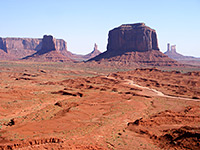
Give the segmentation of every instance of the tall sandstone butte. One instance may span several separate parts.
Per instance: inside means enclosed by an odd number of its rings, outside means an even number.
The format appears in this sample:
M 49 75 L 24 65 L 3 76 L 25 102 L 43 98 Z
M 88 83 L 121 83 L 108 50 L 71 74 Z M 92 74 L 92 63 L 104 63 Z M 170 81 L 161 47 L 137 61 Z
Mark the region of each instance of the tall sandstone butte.
M 159 50 L 158 45 L 156 31 L 147 26 L 146 27 L 144 23 L 139 23 L 135 24 L 126 24 L 114 29 L 109 32 L 109 36 L 107 48 L 108 51 L 121 51 L 125 52 L 132 51 L 140 51 L 155 50 Z
M 38 61 L 46 62 L 44 61 L 59 62 L 72 62 L 72 60 L 68 57 L 63 55 L 60 51 L 60 47 L 56 47 L 56 39 L 52 38 L 54 37 L 50 35 L 44 35 L 42 41 L 42 45 L 40 50 L 33 54 L 25 57 L 26 58 L 22 58 L 25 60 Z
M 177 65 L 177 62 L 171 59 L 159 51 L 157 36 L 156 31 L 147 26 L 143 23 L 137 23 L 135 24 L 124 24 L 110 31 L 109 32 L 108 42 L 107 47 L 107 51 L 89 60 L 90 61 L 94 60 L 103 62 L 107 61 L 112 62 L 117 62 L 129 64 L 141 63 L 149 65 L 153 65 L 160 66 L 164 65 L 166 66 Z
M 55 39 L 52 38 L 54 37 L 50 35 L 48 36 L 49 35 L 44 35 L 42 41 L 42 45 L 41 50 L 38 51 L 38 54 L 43 54 L 51 51 L 55 51 L 56 49 L 55 43 Z

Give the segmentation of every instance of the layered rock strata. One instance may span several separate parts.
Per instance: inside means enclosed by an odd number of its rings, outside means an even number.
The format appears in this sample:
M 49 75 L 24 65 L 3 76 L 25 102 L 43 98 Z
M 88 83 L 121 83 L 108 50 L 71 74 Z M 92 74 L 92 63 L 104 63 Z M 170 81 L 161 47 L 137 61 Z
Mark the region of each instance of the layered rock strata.
M 14 57 L 15 59 L 19 59 L 27 56 L 33 54 L 38 51 L 42 48 L 42 39 L 40 38 L 0 38 L 0 49 L 7 53 L 10 57 Z M 67 44 L 64 40 L 60 39 L 55 39 L 55 43 L 56 49 L 62 53 L 63 55 L 66 54 L 67 54 Z
M 113 62 L 117 62 L 129 64 L 141 63 L 149 65 L 163 66 L 178 65 L 176 61 L 171 59 L 159 51 L 157 36 L 156 31 L 147 26 L 143 23 L 137 23 L 135 24 L 125 24 L 113 29 L 114 30 L 109 31 L 109 34 L 107 47 L 107 51 L 89 60 L 90 61 L 95 61 L 106 62 L 104 61 Z
M 39 61 L 43 61 L 60 62 L 67 62 L 72 61 L 69 57 L 62 55 L 59 48 L 61 47 L 58 47 L 57 49 L 56 44 L 56 39 L 52 38 L 54 37 L 50 35 L 44 35 L 41 44 L 42 42 L 41 48 L 40 50 L 33 54 L 25 57 L 25 58 L 22 59 L 24 60 Z

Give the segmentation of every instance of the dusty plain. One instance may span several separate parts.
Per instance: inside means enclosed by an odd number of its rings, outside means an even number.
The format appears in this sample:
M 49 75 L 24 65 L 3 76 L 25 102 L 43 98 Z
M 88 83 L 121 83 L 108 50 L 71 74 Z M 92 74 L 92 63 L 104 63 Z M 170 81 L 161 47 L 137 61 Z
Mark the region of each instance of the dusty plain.
M 145 68 L 141 69 L 131 68 L 116 68 L 112 66 L 103 67 L 96 65 L 56 63 L 18 62 L 9 62 L 5 61 L 0 63 L 0 149 L 18 149 L 22 150 L 33 149 L 48 149 L 101 150 L 105 149 L 122 150 L 147 149 L 151 150 L 168 149 L 200 149 L 200 75 L 199 68 Z

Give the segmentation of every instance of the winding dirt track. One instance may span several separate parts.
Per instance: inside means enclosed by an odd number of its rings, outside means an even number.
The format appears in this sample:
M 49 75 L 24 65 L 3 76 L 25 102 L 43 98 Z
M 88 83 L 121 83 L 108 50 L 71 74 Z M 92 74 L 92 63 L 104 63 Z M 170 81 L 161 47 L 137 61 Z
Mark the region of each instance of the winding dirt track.
M 135 86 L 136 87 L 143 89 L 142 90 L 146 90 L 151 92 L 153 94 L 147 95 L 149 96 L 159 96 L 169 98 L 177 99 L 191 101 L 199 101 L 200 103 L 200 100 L 196 100 L 188 98 L 179 97 L 166 95 L 163 93 L 154 89 L 147 87 L 141 86 L 137 84 L 134 83 L 134 81 L 130 80 L 127 79 L 125 83 L 131 85 Z M 145 92 L 146 96 L 147 94 L 147 92 Z M 141 91 L 143 92 L 145 91 Z
M 132 86 L 142 89 L 141 94 L 143 94 L 149 96 L 157 96 L 169 98 L 182 100 L 191 101 L 195 101 L 200 102 L 200 100 L 197 100 L 188 98 L 180 97 L 165 95 L 165 94 L 161 92 L 156 90 L 157 89 L 154 89 L 147 87 L 142 86 L 135 83 L 133 82 L 135 81 L 126 79 L 125 81 L 124 79 L 124 84 L 132 85 Z M 107 77 L 106 75 L 106 78 L 111 79 L 117 80 L 116 79 L 112 77 Z

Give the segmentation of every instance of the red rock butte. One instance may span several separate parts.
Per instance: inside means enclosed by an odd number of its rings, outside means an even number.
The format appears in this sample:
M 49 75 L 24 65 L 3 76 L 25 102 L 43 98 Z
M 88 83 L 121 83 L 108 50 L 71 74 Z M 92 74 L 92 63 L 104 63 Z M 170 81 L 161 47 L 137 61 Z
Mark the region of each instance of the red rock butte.
M 74 60 L 72 60 L 68 57 L 61 54 L 61 53 L 56 47 L 56 39 L 52 38 L 54 37 L 50 35 L 44 35 L 42 41 L 42 46 L 40 50 L 35 53 L 24 58 L 22 59 L 33 61 L 43 61 L 60 62 L 70 62 L 68 61 L 72 62 Z
M 115 50 L 115 51 L 119 50 L 124 52 L 131 51 L 140 51 L 155 50 L 159 50 L 158 45 L 156 31 L 147 26 L 146 27 L 144 23 L 138 23 L 134 24 L 124 24 L 119 27 L 115 28 L 109 32 L 109 36 L 107 48 L 108 51 L 112 51 Z
M 153 65 L 170 65 L 177 65 L 177 62 L 171 59 L 159 51 L 157 36 L 156 31 L 147 26 L 143 23 L 138 23 L 134 24 L 124 24 L 116 28 L 112 29 L 109 33 L 107 48 L 107 51 L 89 60 L 90 61 L 94 60 L 97 61 L 115 61 L 134 63 L 141 63 Z
M 41 38 L 13 38 L 7 37 L 9 38 L 4 38 L 0 37 L 0 60 L 19 60 L 25 58 L 26 60 L 27 56 L 30 56 L 36 53 L 38 53 L 36 54 L 48 52 L 50 50 L 56 50 L 58 51 L 53 53 L 56 53 L 58 52 L 65 56 L 68 57 L 73 60 L 78 61 L 82 61 L 90 59 L 100 54 L 101 53 L 97 48 L 97 44 L 93 51 L 86 55 L 82 55 L 74 54 L 67 49 L 67 43 L 65 40 L 61 39 L 57 39 L 53 38 L 53 36 L 49 35 L 51 36 L 44 35 L 46 41 L 45 41 Z M 41 43 L 45 42 L 45 46 Z M 47 61 L 49 61 L 49 59 L 44 60 Z M 48 48 L 52 47 L 51 48 L 51 49 Z

